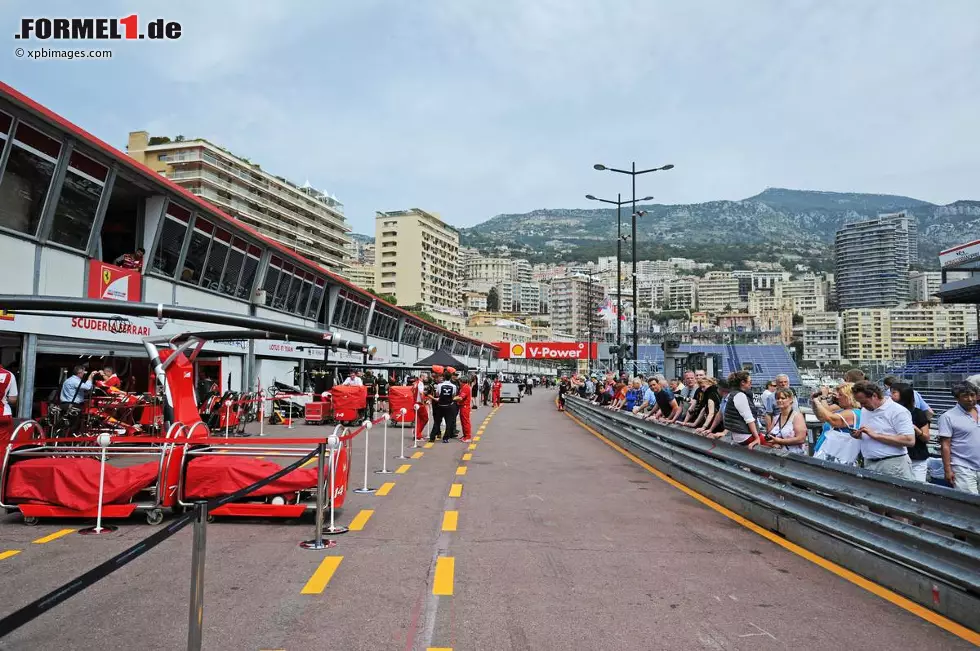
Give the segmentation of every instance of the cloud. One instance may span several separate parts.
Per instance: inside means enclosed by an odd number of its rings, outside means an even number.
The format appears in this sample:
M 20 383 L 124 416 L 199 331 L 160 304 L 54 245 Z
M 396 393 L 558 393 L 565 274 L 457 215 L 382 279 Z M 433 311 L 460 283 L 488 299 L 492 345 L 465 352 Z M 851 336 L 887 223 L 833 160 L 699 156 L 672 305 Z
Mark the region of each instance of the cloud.
M 123 43 L 111 63 L 15 67 L 10 82 L 111 142 L 122 142 L 127 131 L 143 128 L 206 137 L 298 182 L 309 181 L 339 196 L 356 231 L 373 232 L 373 211 L 417 206 L 439 212 L 456 225 L 472 224 L 500 212 L 587 205 L 582 195 L 629 193 L 628 178 L 592 171 L 595 161 L 617 166 L 675 164 L 673 171 L 642 178 L 637 190 L 667 203 L 744 198 L 768 186 L 897 193 L 940 202 L 972 197 L 980 167 L 980 137 L 974 122 L 980 111 L 980 4 L 969 0 L 928 3 L 899 0 L 883 3 L 772 0 L 673 2 L 645 0 L 438 0 L 410 4 L 395 1 L 170 2 L 155 11 L 184 25 L 184 36 L 176 43 Z M 120 0 L 86 7 L 89 14 L 126 15 L 132 6 Z M 71 15 L 73 4 L 61 3 L 45 8 L 50 15 Z

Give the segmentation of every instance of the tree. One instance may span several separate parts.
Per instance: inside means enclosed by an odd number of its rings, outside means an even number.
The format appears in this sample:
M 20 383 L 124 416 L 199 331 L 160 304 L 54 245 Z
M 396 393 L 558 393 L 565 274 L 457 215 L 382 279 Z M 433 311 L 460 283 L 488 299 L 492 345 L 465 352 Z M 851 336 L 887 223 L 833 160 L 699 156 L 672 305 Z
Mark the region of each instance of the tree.
M 170 143 L 171 139 L 165 136 L 154 136 L 149 138 L 148 145 L 151 146 Z
M 177 135 L 174 140 L 176 142 L 183 142 L 185 141 L 185 137 L 182 135 Z
M 500 307 L 500 302 L 499 293 L 496 287 L 492 287 L 489 291 L 487 299 L 487 307 L 488 311 L 493 312 L 499 311 Z

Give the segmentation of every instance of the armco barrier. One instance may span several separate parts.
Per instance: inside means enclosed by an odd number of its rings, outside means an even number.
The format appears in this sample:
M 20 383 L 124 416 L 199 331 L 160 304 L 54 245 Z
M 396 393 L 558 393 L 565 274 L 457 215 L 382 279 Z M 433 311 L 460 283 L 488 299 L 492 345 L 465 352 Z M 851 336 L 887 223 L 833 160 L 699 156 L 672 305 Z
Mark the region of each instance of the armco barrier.
M 580 398 L 569 396 L 567 410 L 617 445 L 634 453 L 662 472 L 750 520 L 815 553 L 974 630 L 980 630 L 980 497 L 928 484 L 904 481 L 803 456 L 738 446 L 594 406 Z

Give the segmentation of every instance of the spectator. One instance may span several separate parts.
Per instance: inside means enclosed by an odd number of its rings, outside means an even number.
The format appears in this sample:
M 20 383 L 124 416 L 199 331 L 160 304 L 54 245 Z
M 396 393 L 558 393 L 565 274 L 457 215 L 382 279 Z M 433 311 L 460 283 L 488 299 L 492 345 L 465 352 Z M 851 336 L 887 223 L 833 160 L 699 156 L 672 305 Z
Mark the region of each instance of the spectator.
M 651 385 L 654 386 L 655 399 L 659 416 L 653 416 L 663 422 L 674 422 L 680 413 L 681 408 L 676 399 L 675 395 L 663 375 L 655 375 Z
M 753 402 L 751 390 L 752 382 L 751 375 L 746 371 L 738 371 L 728 375 L 728 383 L 731 391 L 724 415 L 724 424 L 734 443 L 752 448 L 759 443 L 759 436 L 755 416 L 752 407 Z
M 823 391 L 814 393 L 811 399 L 811 406 L 816 417 L 824 424 L 821 437 L 815 446 L 818 450 L 822 443 L 823 434 L 832 429 L 850 435 L 852 429 L 860 428 L 861 411 L 854 399 L 852 391 L 853 383 L 843 383 L 834 390 L 832 395 L 828 395 Z
M 864 381 L 866 378 L 865 373 L 861 369 L 857 368 L 852 368 L 845 373 L 844 380 L 847 383 L 853 384 L 857 382 Z
M 622 407 L 624 409 L 632 412 L 634 407 L 641 403 L 643 395 L 642 383 L 639 378 L 633 379 L 629 388 L 626 393 L 625 401 Z
M 767 382 L 764 392 L 762 392 L 761 397 L 762 403 L 765 405 L 772 396 L 777 388 L 775 380 L 771 380 Z
M 72 405 L 82 404 L 86 400 L 88 392 L 93 389 L 92 378 L 96 372 L 89 373 L 87 379 L 83 381 L 82 379 L 87 372 L 84 366 L 79 365 L 74 367 L 72 375 L 66 378 L 61 388 L 60 397 L 61 406 L 65 410 Z
M 768 399 L 764 396 L 762 401 L 762 405 L 765 415 L 765 432 L 771 431 L 772 424 L 779 410 L 775 401 L 775 392 L 769 394 Z M 775 379 L 775 386 L 777 391 L 781 389 L 790 389 L 790 381 L 788 375 L 784 374 L 778 374 Z M 799 407 L 798 401 L 794 395 L 793 406 L 798 411 Z
M 724 415 L 729 399 L 730 393 L 730 389 L 727 382 L 723 382 L 717 385 L 721 398 L 719 403 L 718 410 L 712 420 L 694 431 L 699 434 L 706 435 L 712 438 L 722 438 L 726 433 L 724 425 Z
M 694 420 L 684 423 L 685 426 L 695 428 L 712 423 L 714 419 L 715 414 L 718 413 L 721 397 L 717 386 L 717 380 L 712 377 L 702 376 L 698 381 L 701 392 L 699 399 L 698 413 Z
M 972 383 L 965 382 L 954 385 L 952 392 L 958 404 L 940 416 L 938 436 L 941 440 L 941 451 L 946 481 L 956 489 L 975 494 L 980 494 L 980 423 L 977 407 L 977 389 Z
M 651 377 L 646 388 L 643 392 L 640 403 L 633 408 L 633 413 L 641 417 L 645 417 L 651 414 L 657 406 L 655 393 L 655 389 L 657 382 L 655 377 Z
M 693 371 L 685 371 L 682 377 L 682 385 L 675 393 L 682 410 L 680 417 L 685 417 L 688 410 L 691 406 L 694 394 L 698 387 L 696 377 Z
M 616 410 L 622 409 L 626 402 L 627 384 L 620 382 L 615 384 L 612 398 L 607 406 L 611 409 Z
M 767 442 L 773 447 L 787 449 L 790 453 L 806 454 L 806 448 L 807 430 L 804 416 L 795 405 L 795 394 L 788 388 L 777 388 L 774 394 L 777 410 L 772 424 L 765 437 Z
M 855 382 L 852 391 L 855 399 L 862 408 L 862 426 L 852 432 L 852 436 L 861 442 L 861 454 L 864 459 L 864 467 L 872 471 L 907 480 L 914 480 L 907 449 L 915 444 L 914 428 L 910 412 L 899 404 L 891 400 L 886 400 L 882 389 L 874 383 L 867 381 Z
M 926 483 L 927 477 L 927 465 L 930 454 L 927 445 L 930 439 L 929 417 L 916 403 L 911 385 L 895 381 L 890 385 L 891 399 L 904 407 L 910 412 L 915 432 L 915 445 L 908 450 L 912 472 L 916 480 Z
M 913 390 L 914 407 L 919 409 L 924 413 L 928 420 L 928 423 L 932 421 L 935 415 L 931 408 L 918 391 Z M 895 384 L 899 383 L 900 381 L 896 376 L 887 376 L 882 381 L 885 387 L 891 390 Z

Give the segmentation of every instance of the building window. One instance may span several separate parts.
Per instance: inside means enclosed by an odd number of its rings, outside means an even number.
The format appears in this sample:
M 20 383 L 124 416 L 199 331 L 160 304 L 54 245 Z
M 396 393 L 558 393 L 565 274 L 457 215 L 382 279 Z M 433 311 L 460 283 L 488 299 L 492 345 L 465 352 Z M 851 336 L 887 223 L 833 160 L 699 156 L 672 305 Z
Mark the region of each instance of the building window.
M 61 190 L 55 213 L 51 235 L 52 241 L 80 250 L 86 249 L 100 200 L 108 175 L 108 168 L 76 151 L 71 154 L 67 171 Z
M 437 350 L 440 337 L 439 333 L 431 330 L 424 330 L 421 343 L 421 347 L 431 350 Z
M 316 318 L 318 309 L 324 293 L 325 285 L 325 280 L 321 278 L 317 277 L 314 284 L 312 291 L 310 303 L 308 307 L 306 316 L 311 319 Z
M 279 282 L 275 290 L 275 295 L 272 307 L 279 310 L 285 310 L 290 288 L 293 278 L 293 265 L 285 262 L 282 266 L 282 272 L 280 275 Z
M 169 203 L 152 263 L 152 269 L 169 277 L 174 277 L 186 236 L 191 214 L 190 212 L 174 204 Z
M 406 345 L 419 346 L 422 334 L 422 328 L 413 322 L 406 322 L 403 330 L 402 343 Z
M 195 221 L 190 242 L 180 280 L 195 284 L 199 284 L 204 269 L 208 251 L 215 228 L 213 224 L 203 219 L 198 218 Z
M 376 307 L 370 327 L 369 334 L 385 339 L 394 340 L 397 334 L 398 317 L 394 315 Z
M 240 289 L 238 284 L 246 254 L 247 244 L 241 239 L 235 238 L 228 253 L 227 259 L 221 281 L 222 292 L 227 294 L 241 297 Z
M 298 315 L 305 317 L 308 313 L 308 306 L 312 292 L 314 275 L 311 273 L 305 273 L 303 279 L 302 285 L 300 287 L 296 310 L 295 310 Z
M 13 143 L 0 183 L 0 226 L 29 235 L 36 235 L 48 191 L 61 150 L 61 143 L 20 122 L 16 128 Z
M 367 317 L 370 304 L 368 300 L 346 290 L 340 290 L 338 297 L 337 304 L 333 318 L 333 325 L 355 332 L 363 332 L 367 323 Z
M 231 244 L 232 237 L 230 232 L 217 228 L 208 253 L 202 278 L 201 286 L 210 290 L 225 293 L 224 288 L 219 284 Z
M 264 280 L 263 288 L 266 293 L 265 300 L 265 305 L 269 307 L 273 307 L 276 288 L 282 271 L 283 262 L 279 257 L 272 256 Z

